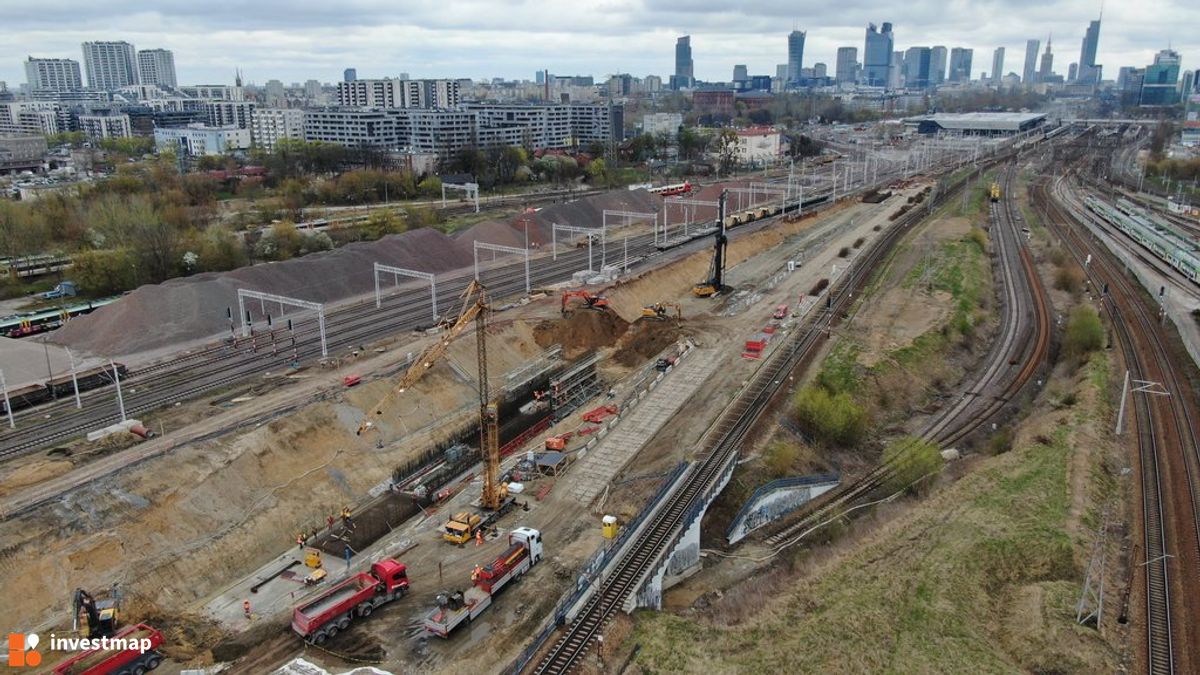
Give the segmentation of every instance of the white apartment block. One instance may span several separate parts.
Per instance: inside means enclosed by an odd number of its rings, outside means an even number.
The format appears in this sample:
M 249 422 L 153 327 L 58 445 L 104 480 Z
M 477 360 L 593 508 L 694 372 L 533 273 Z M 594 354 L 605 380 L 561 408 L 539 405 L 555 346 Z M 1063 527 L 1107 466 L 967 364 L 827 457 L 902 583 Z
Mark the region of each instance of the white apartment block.
M 124 138 L 133 136 L 130 119 L 126 113 L 117 115 L 78 115 L 78 121 L 80 129 L 88 138 L 96 140 L 111 138 Z
M 31 92 L 46 91 L 62 92 L 67 91 L 76 91 L 83 88 L 79 62 L 71 59 L 45 58 L 36 58 L 30 56 L 25 64 L 26 77 Z
M 249 129 L 241 129 L 234 127 L 210 127 L 202 125 L 191 125 L 181 128 L 157 128 L 154 132 L 156 148 L 159 152 L 170 150 L 189 156 L 214 155 L 221 155 L 233 150 L 248 149 L 251 145 L 251 133 Z
M 256 103 L 245 101 L 210 101 L 205 104 L 206 124 L 211 127 L 227 127 L 232 126 L 242 129 L 250 129 L 252 124 L 252 116 L 256 107 Z
M 739 130 L 737 133 L 738 137 L 737 158 L 740 163 L 760 164 L 774 162 L 780 158 L 782 151 L 782 140 L 780 132 L 772 128 L 761 127 Z
M 400 140 L 396 129 L 400 110 L 379 108 L 373 109 L 361 109 L 328 108 L 304 111 L 304 138 L 308 141 L 328 142 L 353 147 L 365 146 L 389 149 L 400 147 Z
M 339 82 L 337 88 L 337 105 L 345 107 L 401 108 L 453 109 L 460 105 L 461 86 L 457 80 L 408 80 L 375 79 Z
M 163 49 L 138 50 L 137 55 L 140 83 L 146 85 L 154 85 L 172 88 L 177 87 L 175 65 L 172 51 Z
M 244 87 L 233 85 L 196 85 L 180 87 L 180 91 L 185 95 L 193 98 L 215 100 L 238 101 L 245 100 Z
M 654 135 L 663 134 L 670 134 L 673 138 L 677 133 L 679 128 L 683 123 L 683 115 L 679 113 L 656 112 L 644 114 L 642 125 L 643 129 L 643 133 Z
M 0 103 L 0 133 L 26 133 L 52 135 L 67 129 L 68 113 L 55 103 L 46 101 L 22 101 L 16 102 Z
M 124 41 L 118 42 L 83 42 L 82 48 L 85 70 L 89 87 L 97 89 L 114 90 L 124 86 L 138 84 L 138 69 L 134 46 Z
M 251 132 L 253 145 L 267 152 L 273 152 L 278 141 L 285 139 L 293 139 L 300 140 L 304 139 L 304 132 L 305 112 L 300 109 L 268 108 L 258 108 L 253 110 L 251 117 Z

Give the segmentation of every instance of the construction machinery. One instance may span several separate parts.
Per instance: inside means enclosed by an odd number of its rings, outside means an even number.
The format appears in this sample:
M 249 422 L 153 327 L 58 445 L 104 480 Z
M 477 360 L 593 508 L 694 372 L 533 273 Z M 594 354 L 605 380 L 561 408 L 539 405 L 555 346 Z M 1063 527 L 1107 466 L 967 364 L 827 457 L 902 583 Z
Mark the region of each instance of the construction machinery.
M 570 310 L 570 301 L 574 298 L 578 298 L 583 302 L 583 306 L 588 309 L 599 310 L 606 310 L 609 306 L 609 300 L 604 296 L 596 295 L 582 289 L 578 290 L 564 291 L 561 297 L 561 313 L 566 316 Z
M 708 276 L 706 280 L 693 286 L 692 292 L 695 297 L 710 297 L 718 294 L 724 290 L 724 277 L 728 239 L 726 232 L 726 213 L 727 191 L 723 190 L 719 198 L 718 205 L 717 230 L 715 236 L 713 257 Z
M 643 318 L 652 318 L 661 320 L 665 320 L 669 318 L 669 310 L 674 309 L 676 319 L 682 318 L 680 305 L 673 303 L 660 303 L 662 302 L 651 305 L 643 306 L 641 316 Z
M 372 564 L 370 572 L 361 572 L 351 576 L 313 598 L 293 608 L 292 630 L 308 642 L 320 645 L 341 631 L 345 630 L 354 619 L 367 617 L 379 606 L 406 595 L 409 589 L 406 566 L 393 558 L 385 558 Z
M 485 287 L 477 280 L 472 280 L 462 294 L 463 304 L 457 320 L 442 334 L 438 342 L 425 351 L 409 368 L 398 384 L 373 408 L 374 414 L 380 415 L 385 405 L 394 397 L 402 393 L 430 369 L 445 354 L 453 340 L 473 322 L 476 331 L 480 433 L 480 448 L 485 464 L 481 497 L 479 505 L 484 514 L 461 513 L 451 517 L 446 524 L 444 538 L 459 544 L 464 543 L 480 528 L 487 527 L 513 507 L 514 499 L 508 495 L 507 485 L 500 482 L 500 461 L 498 404 L 492 400 L 487 367 L 486 340 L 487 323 L 490 311 Z M 364 420 L 359 429 L 359 435 L 373 425 L 369 420 Z
M 568 441 L 575 436 L 575 432 L 566 432 L 564 433 L 547 437 L 545 441 L 545 449 L 552 451 L 560 451 L 565 450 Z
M 999 202 L 1002 194 L 1000 185 L 996 182 L 993 182 L 990 187 L 990 200 L 993 202 Z
M 73 593 L 73 630 L 79 632 L 81 616 L 87 625 L 87 638 L 100 638 L 112 636 L 117 632 L 119 617 L 119 596 L 115 589 L 109 592 L 109 597 L 97 599 L 87 591 L 78 587 Z

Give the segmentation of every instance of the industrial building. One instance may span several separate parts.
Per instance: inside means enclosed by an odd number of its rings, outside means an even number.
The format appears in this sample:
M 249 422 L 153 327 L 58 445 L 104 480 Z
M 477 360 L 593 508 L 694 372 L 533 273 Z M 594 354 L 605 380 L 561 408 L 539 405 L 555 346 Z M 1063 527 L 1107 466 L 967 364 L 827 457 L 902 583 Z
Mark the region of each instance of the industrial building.
M 192 125 L 182 128 L 163 128 L 155 129 L 154 133 L 156 148 L 160 151 L 174 151 L 186 156 L 221 155 L 233 150 L 246 149 L 251 146 L 251 132 L 247 129 L 240 129 L 236 127 L 210 127 L 202 125 Z
M 944 113 L 907 118 L 903 121 L 907 126 L 914 127 L 919 133 L 930 134 L 945 132 L 959 133 L 963 135 L 981 135 L 990 136 L 1014 134 L 1031 130 L 1045 123 L 1047 115 L 1043 113 L 975 113 L 950 114 Z

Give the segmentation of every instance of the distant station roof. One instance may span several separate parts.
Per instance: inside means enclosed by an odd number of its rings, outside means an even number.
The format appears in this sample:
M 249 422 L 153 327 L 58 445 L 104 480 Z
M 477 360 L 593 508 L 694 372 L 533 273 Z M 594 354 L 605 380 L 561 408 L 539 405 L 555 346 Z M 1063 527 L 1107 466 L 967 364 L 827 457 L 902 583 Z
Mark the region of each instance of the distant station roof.
M 958 131 L 969 134 L 994 134 L 1015 133 L 1029 130 L 1045 122 L 1047 116 L 1043 113 L 994 113 L 977 112 L 973 113 L 952 114 L 942 113 L 904 119 L 905 124 L 915 126 L 920 133 L 935 133 L 939 131 Z

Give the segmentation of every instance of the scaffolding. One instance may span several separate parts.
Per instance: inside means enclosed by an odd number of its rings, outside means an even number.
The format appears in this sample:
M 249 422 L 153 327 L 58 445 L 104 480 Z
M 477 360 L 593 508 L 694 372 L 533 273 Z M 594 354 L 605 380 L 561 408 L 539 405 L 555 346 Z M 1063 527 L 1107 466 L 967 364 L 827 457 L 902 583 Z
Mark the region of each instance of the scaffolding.
M 600 394 L 604 386 L 595 368 L 600 359 L 600 353 L 592 353 L 579 361 L 561 374 L 550 380 L 549 389 L 552 413 L 556 421 L 566 417 L 589 400 Z

